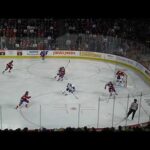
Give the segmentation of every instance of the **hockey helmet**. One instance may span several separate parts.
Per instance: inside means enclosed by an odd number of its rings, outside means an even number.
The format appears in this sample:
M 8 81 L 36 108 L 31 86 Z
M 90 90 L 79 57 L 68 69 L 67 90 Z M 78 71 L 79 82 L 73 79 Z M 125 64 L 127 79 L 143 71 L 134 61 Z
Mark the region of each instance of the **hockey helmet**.
M 28 95 L 29 91 L 27 91 L 26 90 L 25 95 Z

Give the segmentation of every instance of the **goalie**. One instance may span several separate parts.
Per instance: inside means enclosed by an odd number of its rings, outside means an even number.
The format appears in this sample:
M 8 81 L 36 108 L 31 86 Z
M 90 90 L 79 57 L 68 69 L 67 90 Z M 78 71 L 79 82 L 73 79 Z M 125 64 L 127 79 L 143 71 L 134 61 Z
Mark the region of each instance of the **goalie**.
M 57 81 L 61 80 L 62 82 L 65 74 L 65 67 L 60 67 L 56 76 L 55 77 L 56 79 L 58 75 L 58 77 Z
M 116 77 L 116 85 L 120 86 L 124 86 L 125 82 L 124 80 L 125 76 L 125 73 L 119 70 L 118 72 L 117 70 Z

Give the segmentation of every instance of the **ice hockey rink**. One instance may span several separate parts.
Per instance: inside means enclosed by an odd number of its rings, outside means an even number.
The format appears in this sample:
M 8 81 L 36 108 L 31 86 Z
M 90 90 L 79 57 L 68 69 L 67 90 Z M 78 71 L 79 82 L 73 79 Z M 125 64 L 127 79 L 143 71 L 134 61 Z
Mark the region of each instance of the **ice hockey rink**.
M 83 127 L 83 126 L 101 128 L 123 125 L 130 125 L 149 121 L 150 113 L 150 87 L 138 74 L 128 68 L 114 64 L 98 61 L 75 59 L 71 59 L 66 69 L 66 74 L 63 81 L 57 81 L 53 78 L 57 73 L 59 67 L 64 66 L 68 63 L 69 59 L 56 59 L 46 59 L 44 62 L 40 59 L 14 59 L 14 68 L 11 73 L 6 72 L 0 75 L 0 117 L 1 129 L 7 128 L 12 129 L 28 127 L 30 129 L 34 129 L 42 127 L 46 128 L 50 128 Z M 115 81 L 114 72 L 116 68 L 124 70 L 128 77 L 127 80 L 127 87 L 122 87 L 116 86 L 116 90 L 118 94 L 114 99 L 109 97 L 108 89 L 104 90 L 105 84 L 109 81 Z M 135 115 L 134 120 L 132 120 L 130 115 L 127 121 L 122 119 L 126 116 L 128 95 L 129 94 L 129 107 L 135 98 L 137 98 L 139 104 L 141 91 L 142 95 L 140 113 L 140 119 L 139 116 L 139 109 Z M 24 91 L 29 91 L 29 95 L 31 95 L 30 103 L 28 108 L 22 107 L 16 110 L 15 108 L 18 104 L 21 96 L 26 92 Z M 74 84 L 76 88 L 75 96 L 72 94 L 65 96 L 61 93 L 66 89 L 67 82 Z M 0 72 L 4 70 L 6 65 L 11 59 L 0 59 Z M 113 107 L 114 109 L 114 115 L 113 112 Z

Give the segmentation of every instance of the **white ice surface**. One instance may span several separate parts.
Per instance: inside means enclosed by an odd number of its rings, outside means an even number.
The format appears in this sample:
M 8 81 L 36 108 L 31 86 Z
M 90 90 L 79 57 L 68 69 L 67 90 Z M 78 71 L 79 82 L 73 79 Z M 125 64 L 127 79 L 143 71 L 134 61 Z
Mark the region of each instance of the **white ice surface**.
M 98 61 L 82 60 L 72 59 L 66 69 L 66 74 L 63 81 L 56 81 L 54 78 L 60 66 L 64 66 L 68 63 L 68 59 L 47 59 L 44 61 L 37 59 L 14 59 L 14 68 L 11 73 L 6 72 L 0 75 L 0 103 L 1 107 L 0 112 L 0 124 L 2 129 L 9 128 L 14 129 L 27 127 L 30 129 L 41 128 L 39 127 L 52 128 L 79 127 L 87 126 L 88 127 L 96 127 L 100 128 L 107 127 L 122 125 L 126 124 L 126 120 L 122 121 L 126 113 L 128 94 L 130 95 L 129 102 L 129 107 L 134 98 L 137 98 L 139 103 L 140 98 L 140 94 L 142 91 L 143 97 L 142 95 L 140 114 L 140 119 L 138 118 L 139 110 L 136 113 L 133 122 L 130 115 L 126 125 L 136 124 L 139 122 L 145 122 L 149 120 L 150 112 L 150 87 L 134 72 L 128 68 L 124 68 L 120 66 Z M 115 68 L 123 68 L 128 76 L 128 83 L 127 88 L 121 87 L 115 87 L 119 96 L 116 96 L 114 108 L 115 108 L 113 122 L 112 124 L 113 104 L 114 99 L 108 99 L 109 95 L 108 91 L 103 88 L 108 81 L 114 81 L 114 72 Z M 19 102 L 21 97 L 27 89 L 32 97 L 28 108 L 23 107 L 17 110 L 15 108 Z M 75 94 L 80 99 L 77 99 L 71 94 L 65 97 L 62 93 L 65 89 L 68 82 L 70 82 L 74 84 L 77 90 Z M 4 70 L 6 63 L 10 61 L 10 59 L 0 59 L 0 72 Z M 99 117 L 98 116 L 98 101 L 100 97 Z M 40 105 L 41 107 L 41 114 L 40 111 Z

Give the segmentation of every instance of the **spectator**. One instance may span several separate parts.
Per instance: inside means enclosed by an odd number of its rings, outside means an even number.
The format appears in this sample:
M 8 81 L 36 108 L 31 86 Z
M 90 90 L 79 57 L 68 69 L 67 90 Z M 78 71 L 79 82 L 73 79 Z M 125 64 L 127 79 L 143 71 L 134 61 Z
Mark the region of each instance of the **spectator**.
M 67 41 L 66 39 L 66 43 L 67 49 L 70 49 L 71 41 L 69 38 Z
M 19 49 L 19 44 L 17 42 L 15 45 L 16 49 Z

